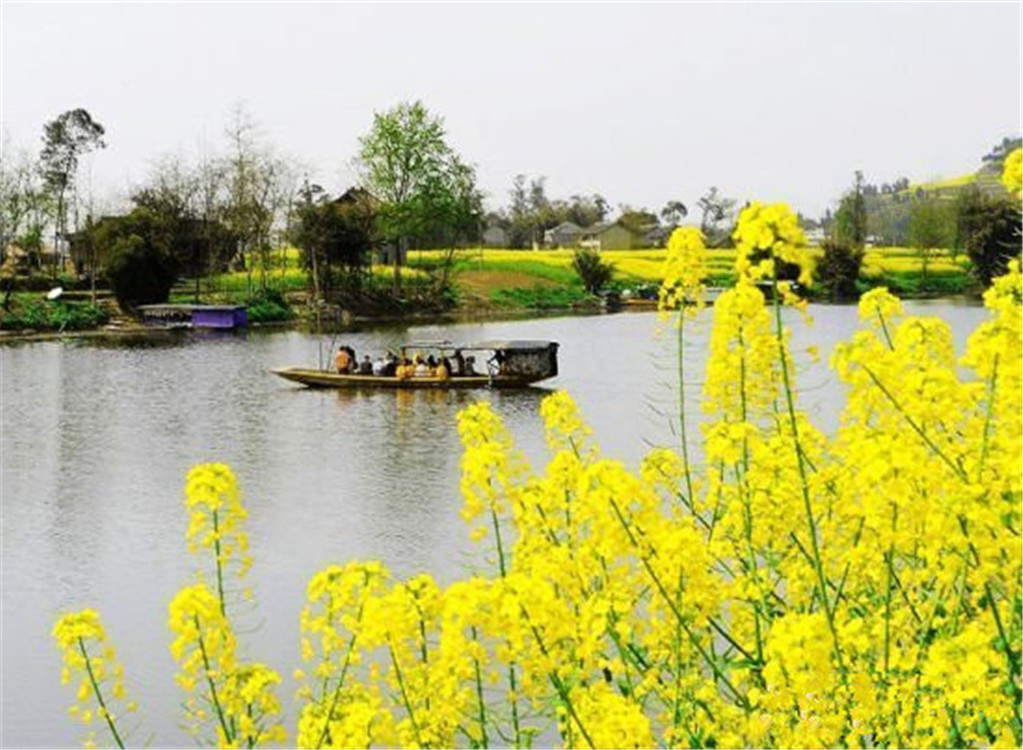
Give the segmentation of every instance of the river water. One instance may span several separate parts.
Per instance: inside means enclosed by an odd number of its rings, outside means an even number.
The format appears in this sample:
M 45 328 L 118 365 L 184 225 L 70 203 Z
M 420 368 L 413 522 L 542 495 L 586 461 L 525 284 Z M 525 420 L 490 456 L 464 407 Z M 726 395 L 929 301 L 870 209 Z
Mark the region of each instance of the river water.
M 268 369 L 288 365 L 314 366 L 331 339 L 293 331 L 212 337 L 189 333 L 133 339 L 27 343 L 0 347 L 0 464 L 2 575 L 0 746 L 71 746 L 79 744 L 83 729 L 66 714 L 75 689 L 60 685 L 60 660 L 49 631 L 61 611 L 89 606 L 99 610 L 126 670 L 126 687 L 141 709 L 130 743 L 181 747 L 192 743 L 178 726 L 180 696 L 168 647 L 167 604 L 195 567 L 184 543 L 183 479 L 190 466 L 203 460 L 228 462 L 240 479 L 255 561 L 250 577 L 258 606 L 243 615 L 245 657 L 267 662 L 286 677 L 281 696 L 293 728 L 292 671 L 299 664 L 298 619 L 308 578 L 327 564 L 357 558 L 380 559 L 401 577 L 425 570 L 447 583 L 478 561 L 459 517 L 457 410 L 481 398 L 491 401 L 534 466 L 540 469 L 545 455 L 538 403 L 551 389 L 567 389 L 577 401 L 604 453 L 634 466 L 652 444 L 674 444 L 674 339 L 650 313 L 367 329 L 343 334 L 360 356 L 413 340 L 551 339 L 560 342 L 560 376 L 543 387 L 519 391 L 349 392 L 307 390 L 274 377 Z M 802 405 L 820 428 L 834 431 L 843 391 L 826 362 L 834 343 L 847 339 L 858 326 L 854 306 L 811 306 L 812 328 L 789 311 Z M 910 313 L 940 316 L 952 325 L 960 351 L 969 331 L 987 314 L 974 304 L 942 301 L 906 304 Z M 686 372 L 703 373 L 708 323 L 699 320 L 688 337 Z M 820 363 L 801 352 L 812 343 L 821 349 Z M 693 383 L 686 398 L 699 401 L 699 382 Z

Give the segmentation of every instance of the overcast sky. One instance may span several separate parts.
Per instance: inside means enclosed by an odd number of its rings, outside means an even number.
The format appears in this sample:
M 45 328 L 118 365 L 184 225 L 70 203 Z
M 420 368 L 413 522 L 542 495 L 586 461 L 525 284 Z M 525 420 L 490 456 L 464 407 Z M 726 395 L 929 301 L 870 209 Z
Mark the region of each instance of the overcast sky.
M 242 100 L 275 147 L 309 165 L 310 177 L 334 191 L 346 187 L 358 137 L 370 127 L 373 112 L 416 97 L 445 119 L 451 145 L 476 167 L 490 206 L 503 205 L 514 174 L 547 175 L 550 196 L 601 192 L 609 201 L 659 209 L 670 198 L 691 204 L 712 184 L 738 199 L 783 200 L 813 216 L 834 202 L 859 168 L 877 184 L 904 175 L 916 181 L 974 171 L 992 144 L 1021 130 L 1021 7 L 1019 3 L 899 4 L 540 4 L 16 3 L 4 0 L 2 6 L 2 124 L 13 145 L 38 150 L 43 123 L 69 108 L 84 107 L 107 128 L 108 148 L 90 161 L 93 193 L 111 197 L 143 179 L 160 154 L 220 150 L 231 106 Z

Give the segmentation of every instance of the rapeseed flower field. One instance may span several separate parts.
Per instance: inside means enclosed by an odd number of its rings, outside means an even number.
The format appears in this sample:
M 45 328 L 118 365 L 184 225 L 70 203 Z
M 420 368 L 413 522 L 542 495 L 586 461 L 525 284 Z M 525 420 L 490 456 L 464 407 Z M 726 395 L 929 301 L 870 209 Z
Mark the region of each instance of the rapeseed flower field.
M 740 214 L 732 260 L 736 284 L 717 298 L 711 314 L 700 307 L 707 270 L 718 259 L 695 229 L 677 231 L 661 256 L 659 305 L 682 341 L 693 316 L 713 314 L 710 352 L 700 405 L 711 420 L 702 435 L 686 435 L 682 419 L 680 446 L 653 448 L 635 471 L 603 453 L 568 393 L 553 393 L 539 407 L 550 455 L 544 467 L 530 467 L 496 411 L 483 400 L 460 412 L 462 516 L 480 551 L 476 571 L 443 588 L 426 573 L 401 581 L 375 560 L 328 565 L 309 581 L 300 622 L 301 657 L 294 734 L 285 733 L 277 670 L 240 660 L 230 591 L 243 586 L 250 553 L 244 533 L 245 513 L 232 471 L 221 465 L 198 465 L 186 479 L 187 540 L 203 571 L 176 596 L 169 608 L 172 654 L 179 665 L 185 723 L 199 742 L 237 748 L 287 741 L 302 747 L 526 747 L 557 742 L 565 747 L 1018 747 L 1021 743 L 1023 408 L 1023 277 L 1018 260 L 983 296 L 988 315 L 957 354 L 946 322 L 906 315 L 898 299 L 880 287 L 860 299 L 861 329 L 836 349 L 831 364 L 849 393 L 838 431 L 825 436 L 801 409 L 782 306 L 806 307 L 776 280 L 778 262 L 797 263 L 805 277 L 813 262 L 793 213 L 783 205 L 752 204 Z M 96 612 L 66 614 L 53 629 L 70 677 L 80 681 L 74 712 L 87 724 L 99 717 L 108 741 L 123 745 L 118 722 L 128 710 L 124 681 Z M 692 465 L 687 445 L 702 440 L 703 463 Z M 632 262 L 656 263 L 653 250 Z

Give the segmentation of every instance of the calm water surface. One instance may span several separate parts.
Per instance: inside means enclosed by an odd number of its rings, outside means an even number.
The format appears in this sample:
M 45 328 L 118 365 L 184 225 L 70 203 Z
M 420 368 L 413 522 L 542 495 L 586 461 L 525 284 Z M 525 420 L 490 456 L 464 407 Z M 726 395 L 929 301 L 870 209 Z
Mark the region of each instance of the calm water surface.
M 182 538 L 188 521 L 182 503 L 184 475 L 198 461 L 231 463 L 242 485 L 256 561 L 250 577 L 259 607 L 243 615 L 246 656 L 274 665 L 286 678 L 281 696 L 292 719 L 290 672 L 299 665 L 298 620 L 306 581 L 322 566 L 355 558 L 379 558 L 400 576 L 427 570 L 446 583 L 477 561 L 458 514 L 459 443 L 455 423 L 456 411 L 480 398 L 491 401 L 536 467 L 545 456 L 537 405 L 550 388 L 565 388 L 575 397 L 604 452 L 634 466 L 651 444 L 672 444 L 674 356 L 671 329 L 659 337 L 654 313 L 367 330 L 343 335 L 361 356 L 412 339 L 540 338 L 560 341 L 561 375 L 541 388 L 512 392 L 347 392 L 306 390 L 274 377 L 267 369 L 287 365 L 315 365 L 323 338 L 299 332 L 251 333 L 246 337 L 203 337 L 187 334 L 144 340 L 45 342 L 0 347 L 2 595 L 0 744 L 7 746 L 78 746 L 82 731 L 65 713 L 75 690 L 59 684 L 60 660 L 49 634 L 54 618 L 67 608 L 98 608 L 126 668 L 128 690 L 141 706 L 141 722 L 130 738 L 134 745 L 185 746 L 192 743 L 177 725 L 179 700 L 166 625 L 166 604 L 194 569 Z M 802 403 L 818 426 L 830 432 L 836 425 L 843 390 L 825 364 L 833 344 L 847 338 L 857 327 L 855 307 L 811 307 L 815 323 L 809 330 L 793 315 L 794 347 L 820 346 L 822 363 L 797 355 Z M 944 302 L 908 305 L 910 311 L 941 316 L 952 324 L 959 347 L 985 312 L 979 307 Z M 686 353 L 687 372 L 703 371 L 707 325 L 698 324 Z M 699 398 L 698 382 L 688 396 Z

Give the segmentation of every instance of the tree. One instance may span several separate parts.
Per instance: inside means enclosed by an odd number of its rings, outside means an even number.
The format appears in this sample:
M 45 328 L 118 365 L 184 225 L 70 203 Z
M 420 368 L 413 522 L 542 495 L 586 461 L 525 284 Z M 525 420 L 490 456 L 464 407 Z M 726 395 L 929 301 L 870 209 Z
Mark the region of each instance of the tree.
M 823 254 L 815 269 L 815 274 L 829 297 L 835 301 L 841 301 L 855 299 L 858 292 L 856 284 L 858 279 L 864 255 L 864 250 L 830 238 L 822 243 Z
M 974 274 L 985 288 L 991 284 L 992 279 L 1006 272 L 1009 260 L 1020 257 L 1020 242 L 1021 222 L 1019 206 L 1014 202 L 1004 197 L 988 197 L 974 185 L 960 193 L 956 205 L 956 245 L 967 253 L 971 261 Z
M 955 236 L 955 222 L 951 204 L 935 199 L 917 200 L 911 207 L 909 219 L 909 238 L 911 245 L 918 250 L 921 260 L 921 280 L 920 285 L 922 289 L 927 287 L 929 262 L 934 255 L 954 246 Z
M 93 120 L 88 111 L 80 108 L 64 112 L 52 121 L 44 125 L 43 146 L 40 156 L 41 169 L 44 183 L 56 200 L 56 219 L 54 229 L 54 250 L 55 254 L 54 277 L 63 259 L 60 249 L 60 239 L 67 236 L 67 194 L 73 192 L 80 157 L 92 150 L 106 148 L 102 137 L 105 133 L 103 126 Z
M 669 229 L 673 229 L 678 226 L 681 222 L 688 214 L 688 210 L 685 204 L 681 201 L 677 200 L 666 202 L 660 213 L 661 217 Z
M 854 248 L 862 249 L 866 243 L 867 231 L 867 215 L 863 189 L 863 176 L 861 171 L 856 170 L 853 188 L 844 195 L 834 217 L 833 226 L 833 238 L 840 244 L 844 244 Z
M 144 207 L 139 207 L 116 221 L 100 225 L 93 240 L 100 246 L 108 248 L 109 258 L 106 269 L 112 290 L 122 309 L 133 309 L 139 305 L 166 302 L 181 267 L 173 248 L 175 242 L 174 229 L 167 219 Z
M 442 118 L 429 113 L 420 101 L 402 103 L 387 111 L 375 114 L 371 130 L 360 139 L 360 152 L 357 160 L 362 186 L 382 202 L 377 221 L 382 238 L 396 244 L 397 250 L 394 256 L 394 294 L 400 294 L 402 261 L 411 241 L 418 238 L 443 236 L 452 243 L 476 221 L 476 232 L 482 209 L 482 199 L 475 186 L 475 170 L 470 164 L 464 163 L 449 145 Z
M 48 220 L 52 204 L 40 179 L 39 165 L 27 151 L 14 148 L 6 139 L 0 151 L 0 263 L 6 262 L 8 248 L 13 242 L 29 254 L 30 263 L 38 264 L 44 226 Z
M 203 212 L 201 174 L 175 158 L 167 158 L 158 164 L 147 183 L 136 190 L 130 198 L 137 208 L 147 209 L 164 235 L 168 248 L 180 269 L 192 275 L 196 282 L 196 301 L 199 295 L 199 279 L 209 270 L 224 271 L 238 245 L 238 239 L 225 224 L 215 217 L 206 217 Z
M 356 188 L 349 191 L 339 199 L 331 200 L 322 187 L 306 182 L 300 192 L 295 208 L 295 219 L 290 237 L 293 243 L 304 251 L 304 259 L 310 274 L 315 300 L 332 297 L 338 290 L 358 297 L 361 292 L 363 278 L 375 240 L 374 229 L 379 203 L 367 192 Z M 339 269 L 340 277 L 335 276 L 335 268 Z
M 658 227 L 659 223 L 657 215 L 644 208 L 635 209 L 627 205 L 621 205 L 618 223 L 634 234 L 643 235 Z
M 556 211 L 554 226 L 564 221 L 570 221 L 581 227 L 591 226 L 604 220 L 607 215 L 609 208 L 608 202 L 598 193 L 591 196 L 572 195 L 567 202 L 555 201 L 559 206 L 560 210 Z
M 241 103 L 234 107 L 226 133 L 230 146 L 222 168 L 227 196 L 222 216 L 238 242 L 237 257 L 246 272 L 247 291 L 252 292 L 252 278 L 257 262 L 260 269 L 260 288 L 265 290 L 276 229 L 283 224 L 281 218 L 291 202 L 297 182 L 296 173 L 289 161 L 275 152 L 259 135 L 259 126 Z
M 701 217 L 700 228 L 706 239 L 706 246 L 711 247 L 724 247 L 730 244 L 735 200 L 724 197 L 719 192 L 717 187 L 712 187 L 699 199 L 697 204 L 701 211 Z

